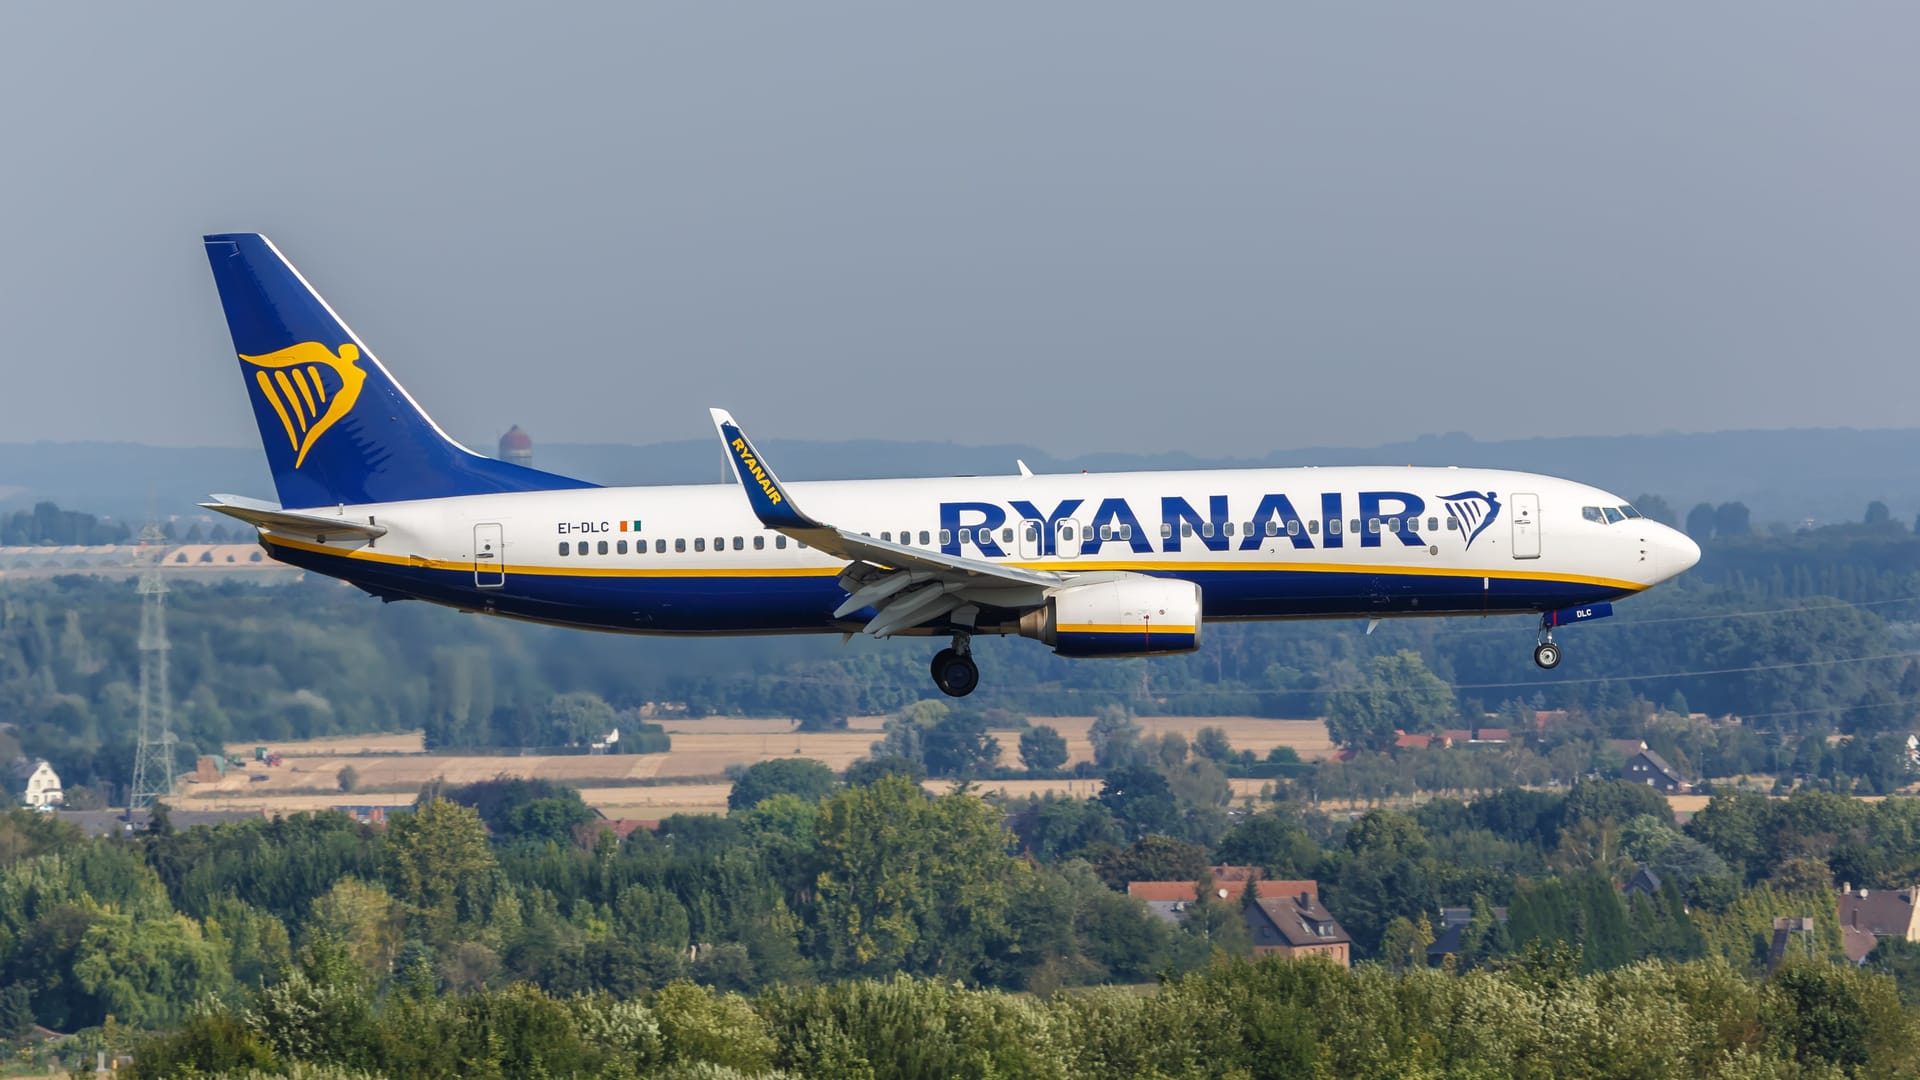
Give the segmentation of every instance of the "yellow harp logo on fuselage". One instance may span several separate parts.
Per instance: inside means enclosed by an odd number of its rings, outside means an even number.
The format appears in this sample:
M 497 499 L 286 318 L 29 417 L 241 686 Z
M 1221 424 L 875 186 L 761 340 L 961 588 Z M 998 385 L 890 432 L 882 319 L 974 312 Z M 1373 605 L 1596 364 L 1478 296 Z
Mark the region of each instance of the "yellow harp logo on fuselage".
M 302 465 L 307 454 L 325 432 L 353 408 L 367 375 L 357 364 L 361 354 L 353 343 L 341 344 L 337 355 L 319 342 L 308 341 L 260 356 L 238 355 L 241 360 L 255 367 L 255 382 L 281 422 L 296 456 L 296 470 Z

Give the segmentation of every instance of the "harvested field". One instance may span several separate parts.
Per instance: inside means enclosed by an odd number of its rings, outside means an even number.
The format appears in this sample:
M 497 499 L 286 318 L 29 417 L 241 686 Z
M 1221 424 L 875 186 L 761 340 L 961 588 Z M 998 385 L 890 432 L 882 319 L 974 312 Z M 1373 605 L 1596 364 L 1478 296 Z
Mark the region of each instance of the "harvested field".
M 1178 732 L 1190 741 L 1202 727 L 1223 728 L 1235 750 L 1253 750 L 1261 759 L 1275 746 L 1290 746 L 1305 760 L 1317 760 L 1331 756 L 1336 749 L 1327 734 L 1322 720 L 1287 720 L 1250 717 L 1142 717 L 1138 720 L 1144 735 L 1156 737 L 1168 732 Z M 1067 739 L 1070 764 L 1092 759 L 1092 748 L 1086 734 L 1093 720 L 1092 716 L 1046 717 L 1030 717 L 1031 724 L 1052 726 Z M 1011 765 L 1018 765 L 1018 734 L 1001 732 L 995 734 L 1001 739 L 1004 760 Z
M 231 742 L 225 745 L 224 753 L 231 758 L 252 760 L 255 747 L 263 745 L 285 757 L 332 756 L 347 754 L 421 754 L 425 751 L 423 733 L 419 731 L 404 733 L 370 734 L 338 736 L 298 741 L 274 743 L 265 741 Z

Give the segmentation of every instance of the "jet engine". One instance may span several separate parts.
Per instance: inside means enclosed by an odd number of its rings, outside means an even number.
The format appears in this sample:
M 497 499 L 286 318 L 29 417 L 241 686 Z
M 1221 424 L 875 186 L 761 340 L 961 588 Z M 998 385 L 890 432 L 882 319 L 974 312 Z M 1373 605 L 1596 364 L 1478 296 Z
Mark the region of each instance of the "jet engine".
M 1116 578 L 1067 586 L 1049 595 L 1043 605 L 1022 615 L 1018 633 L 1054 647 L 1056 654 L 1072 657 L 1123 657 L 1192 652 L 1199 648 L 1201 625 L 1201 590 L 1197 584 L 1177 579 L 1128 574 Z

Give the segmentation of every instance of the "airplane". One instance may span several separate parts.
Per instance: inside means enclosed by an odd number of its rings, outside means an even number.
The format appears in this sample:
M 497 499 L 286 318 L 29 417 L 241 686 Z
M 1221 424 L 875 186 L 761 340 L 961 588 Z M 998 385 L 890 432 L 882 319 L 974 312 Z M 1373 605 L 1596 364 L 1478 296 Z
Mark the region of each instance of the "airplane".
M 729 412 L 710 413 L 737 484 L 608 487 L 482 456 L 448 437 L 265 235 L 208 234 L 203 240 L 273 477 L 277 502 L 220 494 L 202 506 L 252 524 L 271 558 L 348 582 L 385 601 L 411 599 L 538 623 L 641 635 L 836 634 L 947 639 L 930 663 L 933 683 L 948 696 L 966 696 L 980 681 L 970 642 L 980 634 L 1034 638 L 1069 658 L 1153 656 L 1197 651 L 1205 623 L 1312 618 L 1387 618 L 1538 614 L 1535 664 L 1549 670 L 1561 663 L 1555 629 L 1612 615 L 1612 602 L 1684 573 L 1701 554 L 1686 534 L 1642 516 L 1625 499 L 1574 481 L 1520 472 L 1461 468 L 1339 467 L 1034 475 L 1023 463 L 1009 476 L 785 483 Z

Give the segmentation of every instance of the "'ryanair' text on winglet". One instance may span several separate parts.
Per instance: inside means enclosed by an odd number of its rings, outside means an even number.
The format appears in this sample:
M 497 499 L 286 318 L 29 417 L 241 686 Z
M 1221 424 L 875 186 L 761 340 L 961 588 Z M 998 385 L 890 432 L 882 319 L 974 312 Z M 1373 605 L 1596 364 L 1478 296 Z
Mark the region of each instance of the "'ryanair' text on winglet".
M 823 527 L 798 509 L 772 469 L 759 454 L 738 424 L 725 409 L 713 408 L 711 415 L 739 479 L 757 517 L 765 527 L 778 531 L 798 529 L 817 529 Z

